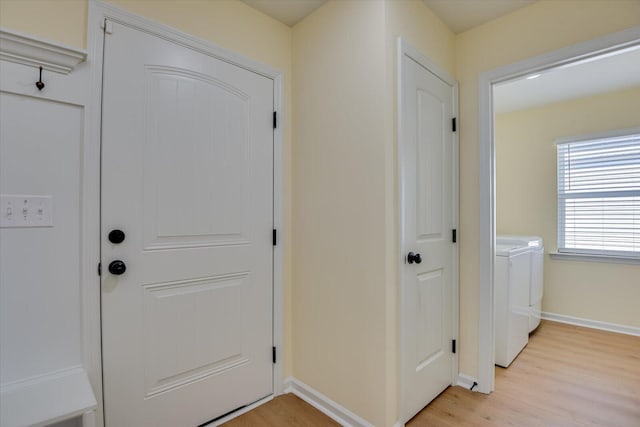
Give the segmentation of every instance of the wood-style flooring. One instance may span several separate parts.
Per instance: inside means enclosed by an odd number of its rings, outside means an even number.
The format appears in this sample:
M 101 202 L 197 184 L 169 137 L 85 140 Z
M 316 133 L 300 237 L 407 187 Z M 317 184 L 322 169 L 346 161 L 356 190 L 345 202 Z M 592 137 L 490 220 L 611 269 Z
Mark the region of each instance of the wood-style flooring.
M 279 427 L 291 426 L 312 427 L 340 426 L 340 425 L 293 394 L 284 394 L 224 424 L 223 427 L 256 427 L 260 426 Z
M 537 331 L 530 336 L 529 343 L 508 369 L 496 368 L 495 392 L 489 395 L 475 393 L 460 387 L 449 387 L 408 423 L 406 427 L 500 427 L 504 426 L 535 427 L 640 427 L 640 338 L 553 322 L 543 321 Z M 339 425 L 298 398 L 290 394 L 281 396 L 225 424 L 228 427 L 263 426 L 290 426 L 313 427 Z
M 640 427 L 640 338 L 553 322 L 543 321 L 539 328 L 530 336 L 529 343 L 508 369 L 496 368 L 495 391 L 489 395 L 474 393 L 459 387 L 450 387 L 408 423 L 407 427 L 448 426 L 465 427 L 503 426 L 538 427 Z

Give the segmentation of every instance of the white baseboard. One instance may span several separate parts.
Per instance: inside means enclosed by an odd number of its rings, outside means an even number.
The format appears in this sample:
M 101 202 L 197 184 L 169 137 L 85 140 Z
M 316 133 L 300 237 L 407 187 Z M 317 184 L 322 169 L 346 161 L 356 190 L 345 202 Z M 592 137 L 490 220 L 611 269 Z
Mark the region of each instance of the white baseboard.
M 293 377 L 288 377 L 284 383 L 284 393 L 292 393 L 328 416 L 343 426 L 348 427 L 374 427 L 372 424 L 355 414 L 306 384 Z
M 571 316 L 552 313 L 542 312 L 541 315 L 542 319 L 563 323 L 579 326 L 602 330 L 636 336 L 640 336 L 640 327 L 636 327 L 604 322 L 575 317 Z
M 476 386 L 473 391 L 477 391 L 477 379 L 467 375 L 460 373 L 458 377 L 457 381 L 455 385 L 460 386 L 467 389 L 471 389 L 475 382 Z

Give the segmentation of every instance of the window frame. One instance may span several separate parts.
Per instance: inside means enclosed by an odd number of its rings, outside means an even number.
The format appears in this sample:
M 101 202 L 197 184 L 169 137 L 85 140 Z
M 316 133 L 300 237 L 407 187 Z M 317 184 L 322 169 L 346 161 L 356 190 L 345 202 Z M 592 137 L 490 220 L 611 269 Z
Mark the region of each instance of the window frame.
M 559 146 L 571 143 L 578 143 L 582 142 L 586 143 L 609 139 L 630 137 L 637 136 L 640 141 L 640 127 L 633 128 L 629 128 L 555 139 L 554 143 L 556 150 L 556 168 L 557 172 L 556 181 L 556 199 L 557 203 L 556 210 L 556 223 L 557 253 L 551 255 L 560 258 L 567 258 L 577 260 L 581 258 L 588 260 L 604 262 L 631 261 L 633 263 L 640 262 L 640 251 L 623 251 L 594 249 L 572 248 L 566 248 L 565 241 L 566 215 L 562 214 L 564 206 L 561 202 L 562 199 L 560 190 L 562 178 L 560 172 L 560 159 Z M 623 196 L 626 191 L 600 191 L 600 193 Z M 635 195 L 628 195 L 634 198 Z M 631 192 L 636 190 L 628 190 Z

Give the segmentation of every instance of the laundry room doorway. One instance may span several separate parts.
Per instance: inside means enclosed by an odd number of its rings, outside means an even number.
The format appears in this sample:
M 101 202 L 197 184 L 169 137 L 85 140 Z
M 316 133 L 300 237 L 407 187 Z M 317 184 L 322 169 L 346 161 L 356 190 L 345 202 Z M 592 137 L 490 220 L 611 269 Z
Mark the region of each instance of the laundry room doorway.
M 543 253 L 544 272 L 542 282 L 536 280 L 529 266 L 529 286 L 521 294 L 520 302 L 511 301 L 509 312 L 514 313 L 522 309 L 523 317 L 529 317 L 528 333 L 534 330 L 540 317 L 545 318 L 545 305 L 558 301 L 560 287 L 552 285 L 558 280 L 558 260 L 576 260 L 576 251 L 582 261 L 597 254 L 562 240 L 572 232 L 571 238 L 580 237 L 581 219 L 564 208 L 558 147 L 577 139 L 603 139 L 620 136 L 634 129 L 616 129 L 621 126 L 614 120 L 604 125 L 602 114 L 594 121 L 589 114 L 576 115 L 582 107 L 576 105 L 587 98 L 614 94 L 623 96 L 628 87 L 638 86 L 633 81 L 637 67 L 620 66 L 627 61 L 634 61 L 640 47 L 640 34 L 636 28 L 623 31 L 509 65 L 481 74 L 479 86 L 480 183 L 480 288 L 478 390 L 487 394 L 494 390 L 497 320 L 497 264 L 502 243 L 537 246 Z M 564 120 L 567 104 L 574 104 L 574 118 Z M 603 78 L 594 83 L 594 72 Z M 547 313 L 549 320 L 563 320 Z M 612 133 L 602 133 L 603 129 L 615 129 Z M 583 124 L 584 128 L 576 128 L 575 124 Z

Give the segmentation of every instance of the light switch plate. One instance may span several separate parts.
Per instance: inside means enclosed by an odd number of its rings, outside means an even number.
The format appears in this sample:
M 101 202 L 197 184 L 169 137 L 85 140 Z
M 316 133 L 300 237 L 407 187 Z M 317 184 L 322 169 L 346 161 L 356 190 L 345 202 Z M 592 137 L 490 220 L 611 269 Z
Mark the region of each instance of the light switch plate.
M 53 205 L 52 196 L 0 194 L 0 228 L 29 227 L 53 227 Z

